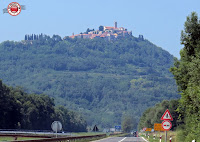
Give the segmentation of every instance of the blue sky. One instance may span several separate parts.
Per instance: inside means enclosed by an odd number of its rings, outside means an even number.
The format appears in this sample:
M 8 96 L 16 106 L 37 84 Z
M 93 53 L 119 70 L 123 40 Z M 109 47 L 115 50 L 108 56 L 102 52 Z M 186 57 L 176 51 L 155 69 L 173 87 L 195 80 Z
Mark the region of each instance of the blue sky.
M 0 42 L 7 40 L 19 41 L 23 39 L 25 34 L 36 34 L 43 33 L 49 35 L 57 34 L 63 37 L 68 35 L 72 35 L 73 31 L 76 34 L 83 32 L 88 28 L 98 29 L 99 25 L 110 26 L 114 26 L 114 21 L 118 21 L 118 26 L 127 28 L 133 32 L 133 36 L 137 36 L 141 34 L 147 39 L 158 46 L 168 51 L 175 56 L 179 58 L 179 52 L 182 47 L 180 44 L 180 34 L 184 27 L 184 23 L 188 15 L 193 11 L 200 13 L 200 0 L 164 0 L 166 1 L 158 0 L 14 0 L 22 5 L 26 5 L 27 9 L 23 11 L 17 16 L 11 16 L 8 14 L 3 14 L 2 10 L 7 7 L 12 0 L 0 0 L 0 38 Z

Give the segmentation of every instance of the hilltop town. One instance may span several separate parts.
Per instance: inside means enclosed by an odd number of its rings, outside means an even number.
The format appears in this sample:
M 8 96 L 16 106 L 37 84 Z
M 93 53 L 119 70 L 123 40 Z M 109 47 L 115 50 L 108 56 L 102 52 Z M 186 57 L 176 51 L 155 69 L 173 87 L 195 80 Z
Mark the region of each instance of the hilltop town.
M 76 38 L 74 37 L 86 39 L 88 38 L 90 39 L 99 38 L 104 38 L 108 40 L 112 40 L 122 37 L 132 36 L 132 31 L 127 31 L 127 29 L 123 27 L 119 27 L 118 29 L 117 24 L 117 22 L 115 22 L 114 25 L 114 27 L 103 26 L 99 26 L 99 29 L 97 30 L 91 30 L 88 28 L 86 32 L 74 35 L 74 33 L 72 34 L 73 35 L 68 37 L 72 38 Z M 66 38 L 65 36 L 64 40 Z
M 50 39 L 54 41 L 58 41 L 67 40 L 68 38 L 72 38 L 72 39 L 76 38 L 89 39 L 102 38 L 109 41 L 112 40 L 119 39 L 119 38 L 132 36 L 132 31 L 127 31 L 127 29 L 123 27 L 117 27 L 117 22 L 115 22 L 114 25 L 114 27 L 103 26 L 99 26 L 99 29 L 97 30 L 87 28 L 86 32 L 74 35 L 74 33 L 73 32 L 72 36 L 66 36 L 63 38 L 62 38 L 58 35 L 53 35 L 52 38 L 50 36 L 43 34 L 42 33 L 38 35 L 34 34 L 26 34 L 24 40 L 23 39 L 24 44 L 28 41 L 32 44 L 33 42 L 31 41 L 40 40 L 50 40 Z M 139 35 L 138 39 L 143 40 L 145 40 L 144 39 L 143 35 Z M 25 40 L 26 42 L 24 42 Z

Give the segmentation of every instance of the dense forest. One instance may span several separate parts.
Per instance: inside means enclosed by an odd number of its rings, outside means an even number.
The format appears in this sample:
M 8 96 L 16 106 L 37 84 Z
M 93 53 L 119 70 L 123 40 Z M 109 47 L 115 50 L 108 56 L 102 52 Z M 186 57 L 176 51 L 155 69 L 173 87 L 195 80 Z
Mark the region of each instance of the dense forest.
M 72 132 L 77 131 L 77 132 L 82 131 L 86 131 L 87 126 L 86 122 L 80 115 L 65 108 L 60 106 L 55 107 L 53 99 L 48 96 L 44 95 L 28 94 L 24 92 L 21 88 L 15 88 L 9 87 L 3 84 L 1 80 L 0 81 L 0 118 L 1 122 L 0 125 L 0 129 L 18 129 L 41 130 L 51 130 L 51 125 L 53 121 L 58 120 L 63 124 L 63 130 L 66 131 Z
M 200 141 L 199 133 L 200 133 L 200 102 L 200 62 L 200 21 L 196 12 L 192 12 L 192 14 L 188 16 L 184 26 L 184 30 L 181 33 L 181 44 L 185 46 L 180 52 L 181 57 L 180 60 L 175 60 L 174 66 L 170 70 L 173 74 L 175 79 L 178 86 L 178 90 L 181 96 L 180 100 L 165 101 L 153 107 L 146 110 L 141 117 L 139 127 L 142 128 L 145 126 L 152 127 L 154 122 L 160 122 L 159 118 L 161 116 L 160 112 L 164 112 L 167 107 L 173 113 L 172 115 L 174 118 L 173 125 L 172 129 L 176 129 L 178 133 L 177 139 L 182 142 L 188 142 L 193 140 Z M 152 117 L 152 119 L 149 118 Z
M 54 98 L 56 105 L 62 105 L 69 109 L 82 113 L 90 126 L 95 124 L 104 128 L 121 124 L 122 117 L 128 114 L 134 117 L 137 123 L 143 111 L 159 102 L 166 99 L 167 100 L 178 98 L 176 85 L 172 75 L 168 70 L 173 64 L 173 56 L 161 48 L 142 38 L 133 37 L 129 37 L 112 41 L 106 41 L 103 39 L 77 39 L 65 38 L 64 40 L 58 35 L 49 36 L 42 34 L 28 36 L 26 35 L 25 39 L 19 42 L 7 41 L 0 44 L 0 78 L 7 84 L 13 86 L 22 86 L 24 90 L 30 93 L 41 94 L 45 94 Z
M 157 104 L 153 107 L 149 108 L 146 110 L 144 112 L 141 118 L 140 117 L 139 127 L 138 125 L 139 130 L 140 130 L 145 127 L 150 128 L 154 128 L 154 124 L 157 123 L 162 123 L 162 122 L 161 118 L 163 114 L 166 110 L 167 109 L 169 109 L 170 112 L 173 117 L 172 128 L 171 130 L 176 130 L 176 129 L 179 125 L 183 124 L 183 121 L 179 120 L 179 113 L 176 111 L 178 107 L 179 101 L 180 100 L 173 100 L 167 101 L 169 100 L 165 100 L 160 103 Z

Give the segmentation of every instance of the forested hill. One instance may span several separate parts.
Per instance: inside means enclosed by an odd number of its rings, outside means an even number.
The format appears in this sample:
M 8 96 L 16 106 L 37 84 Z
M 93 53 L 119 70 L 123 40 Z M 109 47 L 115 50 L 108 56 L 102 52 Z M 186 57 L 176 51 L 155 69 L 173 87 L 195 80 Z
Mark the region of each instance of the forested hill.
M 58 120 L 63 124 L 63 130 L 66 131 L 70 132 L 74 131 L 79 132 L 86 131 L 86 129 L 87 125 L 85 120 L 80 115 L 69 110 L 61 106 L 59 106 L 55 107 L 53 99 L 46 95 L 30 94 L 25 93 L 22 89 L 18 87 L 16 88 L 9 87 L 3 84 L 1 80 L 0 81 L 0 118 L 1 122 L 0 125 L 0 129 L 12 129 L 45 130 L 51 130 L 51 125 L 53 121 Z
M 173 56 L 163 49 L 156 46 L 147 40 L 135 37 L 131 37 L 108 42 L 103 39 L 73 39 L 67 38 L 63 40 L 58 36 L 54 35 L 52 38 L 48 36 L 40 35 L 39 39 L 31 41 L 24 41 L 18 42 L 6 41 L 0 44 L 0 78 L 9 85 L 16 86 L 22 86 L 26 91 L 33 92 L 38 94 L 43 93 L 55 98 L 56 104 L 61 104 L 70 109 L 82 112 L 84 114 L 89 125 L 96 124 L 105 127 L 113 127 L 114 125 L 121 124 L 121 117 L 127 114 L 132 115 L 138 120 L 144 110 L 149 107 L 165 99 L 178 98 L 176 84 L 168 69 L 173 65 Z

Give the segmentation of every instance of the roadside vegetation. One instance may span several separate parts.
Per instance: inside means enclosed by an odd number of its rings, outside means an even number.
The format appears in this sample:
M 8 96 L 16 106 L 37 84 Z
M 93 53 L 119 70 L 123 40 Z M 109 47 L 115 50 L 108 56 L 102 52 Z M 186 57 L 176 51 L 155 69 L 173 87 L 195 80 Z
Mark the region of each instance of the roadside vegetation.
M 18 129 L 41 130 L 51 130 L 51 125 L 53 121 L 58 120 L 63 124 L 63 129 L 66 131 L 86 131 L 86 129 L 87 125 L 85 121 L 80 115 L 65 108 L 61 106 L 55 106 L 54 101 L 53 99 L 46 95 L 27 94 L 20 88 L 15 88 L 9 87 L 2 83 L 1 79 L 0 82 L 0 118 L 1 122 L 0 125 L 0 129 Z
M 178 142 L 190 142 L 195 139 L 197 142 L 200 141 L 199 132 L 200 134 L 200 123 L 199 119 L 200 113 L 200 73 L 200 21 L 196 12 L 192 12 L 190 16 L 188 16 L 184 26 L 184 29 L 181 34 L 181 43 L 184 47 L 180 52 L 180 56 L 181 56 L 180 60 L 176 59 L 174 65 L 170 70 L 174 76 L 175 79 L 178 86 L 178 91 L 181 96 L 180 100 L 175 100 L 169 101 L 167 106 L 163 105 L 168 101 L 165 101 L 160 104 L 157 104 L 156 106 L 145 111 L 142 116 L 140 120 L 140 128 L 144 127 L 144 126 L 153 128 L 152 125 L 156 122 L 160 122 L 161 115 L 156 112 L 164 112 L 164 109 L 169 108 L 175 121 L 172 122 L 173 126 L 173 130 L 177 130 L 177 135 L 176 137 Z M 152 119 L 149 118 L 152 116 Z
M 160 138 L 160 136 L 162 136 L 161 140 L 164 141 L 165 141 L 165 132 L 158 132 L 152 133 L 144 132 L 146 133 L 141 133 L 140 136 L 143 137 L 150 142 L 159 142 Z M 171 136 L 172 138 L 172 142 L 179 142 L 177 138 L 177 132 L 173 131 L 168 131 L 168 136 L 167 138 L 168 142 Z M 155 134 L 155 138 L 154 140 L 154 136 Z M 148 136 L 149 133 L 149 138 Z

